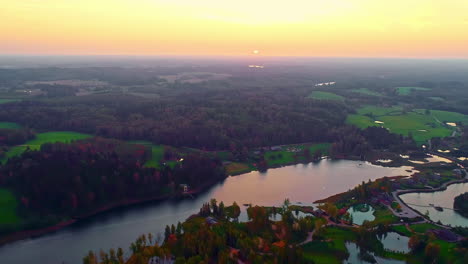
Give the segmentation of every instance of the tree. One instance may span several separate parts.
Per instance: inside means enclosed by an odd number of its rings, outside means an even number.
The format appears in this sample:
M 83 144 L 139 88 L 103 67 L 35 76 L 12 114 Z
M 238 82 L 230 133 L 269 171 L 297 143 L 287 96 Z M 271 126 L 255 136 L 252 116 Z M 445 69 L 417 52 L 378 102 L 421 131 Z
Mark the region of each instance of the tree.
M 241 212 L 240 209 L 239 205 L 234 201 L 232 207 L 232 217 L 236 220 L 238 220 L 238 216 L 239 217 Z
M 433 263 L 436 263 L 436 261 L 439 255 L 440 251 L 440 246 L 434 243 L 429 243 L 426 247 L 424 252 L 427 259 Z

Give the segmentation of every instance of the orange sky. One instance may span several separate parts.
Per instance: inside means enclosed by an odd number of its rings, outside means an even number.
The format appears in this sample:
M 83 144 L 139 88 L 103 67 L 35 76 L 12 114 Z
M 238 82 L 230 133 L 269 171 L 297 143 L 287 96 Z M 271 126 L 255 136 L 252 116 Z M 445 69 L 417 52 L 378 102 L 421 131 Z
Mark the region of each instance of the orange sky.
M 468 0 L 0 0 L 0 54 L 72 54 L 199 55 L 248 55 L 254 50 L 259 50 L 261 55 L 272 56 L 334 56 L 357 57 L 468 57 Z

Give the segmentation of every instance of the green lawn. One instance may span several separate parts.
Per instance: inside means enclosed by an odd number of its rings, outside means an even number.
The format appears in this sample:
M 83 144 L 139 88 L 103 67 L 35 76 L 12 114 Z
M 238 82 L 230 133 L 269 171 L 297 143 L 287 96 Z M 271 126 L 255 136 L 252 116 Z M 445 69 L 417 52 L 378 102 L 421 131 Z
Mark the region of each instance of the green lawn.
M 330 92 L 317 91 L 313 91 L 308 97 L 309 98 L 321 100 L 332 100 L 343 101 L 344 99 L 345 98 L 341 96 Z
M 16 102 L 21 100 L 19 99 L 1 99 L 0 97 L 0 104 L 3 104 L 11 102 Z
M 0 129 L 19 129 L 22 127 L 19 124 L 11 122 L 0 122 Z
M 16 210 L 18 201 L 16 199 L 12 193 L 8 190 L 4 189 L 0 189 L 0 225 L 3 224 L 13 224 L 18 223 L 20 219 L 17 215 Z
M 398 95 L 408 95 L 412 93 L 412 92 L 416 90 L 419 91 L 426 91 L 431 90 L 430 88 L 416 87 L 396 87 Z
M 264 158 L 267 162 L 268 166 L 276 166 L 290 164 L 297 162 L 306 161 L 304 154 L 304 148 L 308 148 L 310 153 L 311 158 L 317 150 L 321 151 L 323 155 L 327 155 L 329 149 L 331 145 L 330 143 L 318 143 L 320 144 L 304 145 L 293 145 L 283 146 L 281 151 L 267 151 L 264 156 Z M 298 150 L 298 152 L 291 152 L 292 148 Z
M 430 114 L 426 114 L 424 109 L 419 109 L 404 113 L 400 107 L 390 107 L 390 108 L 370 106 L 366 106 L 357 110 L 357 114 L 349 115 L 347 118 L 347 123 L 352 124 L 360 128 L 366 128 L 370 126 L 382 126 L 390 130 L 390 132 L 407 136 L 411 133 L 413 138 L 418 144 L 422 144 L 428 140 L 435 137 L 446 137 L 452 134 L 453 129 L 442 123 L 447 122 L 459 122 L 468 123 L 468 116 L 459 113 L 433 110 L 430 111 Z M 384 123 L 375 123 L 379 121 Z
M 394 215 L 393 214 L 391 211 L 386 208 L 375 208 L 375 212 L 374 213 L 375 219 L 371 222 L 376 225 L 381 224 L 389 224 L 398 222 L 399 218 Z
M 410 225 L 410 228 L 414 231 L 418 233 L 424 233 L 429 230 L 432 229 L 441 229 L 441 228 L 435 225 L 427 223 L 422 223 L 424 224 L 418 224 Z
M 433 100 L 436 101 L 445 101 L 445 99 L 441 97 L 428 97 L 428 98 Z
M 360 89 L 355 89 L 351 90 L 352 92 L 359 93 L 364 95 L 373 96 L 382 96 L 382 94 L 378 92 L 373 91 L 367 88 L 358 88 Z
M 129 143 L 136 144 L 144 145 L 146 146 L 150 146 L 152 154 L 151 159 L 147 161 L 144 165 L 146 167 L 156 168 L 160 168 L 160 164 L 163 159 L 164 155 L 164 146 L 160 145 L 155 145 L 152 143 L 148 141 L 129 141 Z
M 84 139 L 92 137 L 91 135 L 74 132 L 66 131 L 58 131 L 54 132 L 48 132 L 36 134 L 36 138 L 25 143 L 25 144 L 12 147 L 5 153 L 5 157 L 0 160 L 1 163 L 5 162 L 9 158 L 20 155 L 28 148 L 32 150 L 39 150 L 41 145 L 47 143 L 53 143 L 57 142 L 70 143 L 71 141 Z
M 397 226 L 393 226 L 392 229 L 398 233 L 406 236 L 410 237 L 413 233 L 408 230 L 405 225 L 399 225 Z
M 346 250 L 341 252 L 337 254 L 336 244 L 341 243 L 343 244 L 340 247 L 345 247 L 344 242 L 340 241 L 332 242 L 316 241 L 312 241 L 302 246 L 303 250 L 303 256 L 305 259 L 314 261 L 314 263 L 319 264 L 341 264 L 343 260 L 339 258 L 338 255 L 346 254 Z

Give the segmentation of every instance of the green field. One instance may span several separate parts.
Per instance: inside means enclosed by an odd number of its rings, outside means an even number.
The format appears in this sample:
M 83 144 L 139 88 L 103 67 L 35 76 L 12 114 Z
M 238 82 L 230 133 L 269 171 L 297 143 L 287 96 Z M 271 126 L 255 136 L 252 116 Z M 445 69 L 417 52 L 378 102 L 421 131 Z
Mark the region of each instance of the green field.
M 433 100 L 436 101 L 445 101 L 445 99 L 441 97 L 428 97 L 428 98 Z
M 417 91 L 426 91 L 431 90 L 430 88 L 416 87 L 398 87 L 396 88 L 398 95 L 408 95 L 412 93 L 412 92 L 416 90 Z
M 373 96 L 382 96 L 382 94 L 371 90 L 367 88 L 358 88 L 360 89 L 355 89 L 351 90 L 352 92 L 359 93 L 364 95 Z
M 164 146 L 160 145 L 155 145 L 152 143 L 148 141 L 131 141 L 128 143 L 144 145 L 146 146 L 150 146 L 152 154 L 151 159 L 147 161 L 144 165 L 146 167 L 156 168 L 160 168 L 160 164 L 163 159 L 164 153 Z
M 59 142 L 68 143 L 75 140 L 79 140 L 88 138 L 92 137 L 91 135 L 74 132 L 66 131 L 57 131 L 55 132 L 48 132 L 36 134 L 36 138 L 25 143 L 25 144 L 12 147 L 5 153 L 5 157 L 0 160 L 1 163 L 4 163 L 9 158 L 20 155 L 28 148 L 32 150 L 39 150 L 41 145 L 47 143 L 52 143 Z
M 11 122 L 0 122 L 0 129 L 19 129 L 22 127 L 19 124 Z
M 317 91 L 313 91 L 308 97 L 309 98 L 320 100 L 330 100 L 343 101 L 344 99 L 344 97 L 335 94 L 330 92 Z
M 435 229 L 441 229 L 441 228 L 435 225 L 427 223 L 422 223 L 424 224 L 418 224 L 410 225 L 410 228 L 415 232 L 420 233 L 424 233 L 428 231 L 428 230 Z
M 21 100 L 19 99 L 0 99 L 0 104 L 8 103 L 11 102 L 16 102 Z
M 321 151 L 323 155 L 327 155 L 329 149 L 331 145 L 330 143 L 319 143 L 321 144 L 303 145 L 293 145 L 283 146 L 282 150 L 274 151 L 267 151 L 264 156 L 264 158 L 267 162 L 268 166 L 277 166 L 290 164 L 299 162 L 306 161 L 304 154 L 304 149 L 308 147 L 310 155 L 312 158 L 316 151 Z
M 13 224 L 17 223 L 20 219 L 17 215 L 16 213 L 17 201 L 13 194 L 8 190 L 4 189 L 0 189 L 0 225 L 3 224 Z
M 413 138 L 418 144 L 422 144 L 429 139 L 436 137 L 446 137 L 451 135 L 454 129 L 442 123 L 447 122 L 461 122 L 468 123 L 468 117 L 459 113 L 433 110 L 428 114 L 422 109 L 407 112 L 403 112 L 401 108 L 397 107 L 387 108 L 383 107 L 367 106 L 362 108 L 358 109 L 357 114 L 349 115 L 347 118 L 347 123 L 352 124 L 360 128 L 366 128 L 370 126 L 382 126 L 390 130 L 390 132 L 407 136 L 411 134 Z M 374 122 L 383 122 L 383 124 Z

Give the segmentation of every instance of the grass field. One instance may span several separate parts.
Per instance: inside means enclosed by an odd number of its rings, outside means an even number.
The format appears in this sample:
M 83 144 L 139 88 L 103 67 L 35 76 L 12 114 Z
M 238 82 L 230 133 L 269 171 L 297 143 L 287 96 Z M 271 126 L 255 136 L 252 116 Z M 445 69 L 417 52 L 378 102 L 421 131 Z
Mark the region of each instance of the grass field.
M 445 99 L 441 97 L 428 97 L 428 98 L 433 100 L 436 101 L 445 101 Z
M 22 127 L 19 124 L 11 122 L 0 122 L 0 129 L 19 129 Z
M 21 100 L 19 99 L 1 99 L 0 97 L 0 104 L 1 104 L 12 102 L 16 102 Z
M 54 132 L 48 132 L 36 134 L 36 138 L 25 143 L 25 144 L 12 147 L 5 154 L 5 156 L 0 162 L 3 163 L 9 158 L 20 155 L 28 148 L 32 150 L 38 150 L 42 144 L 59 142 L 68 143 L 75 140 L 79 140 L 88 138 L 92 137 L 91 135 L 74 132 L 66 131 L 58 131 Z
M 367 88 L 358 88 L 360 89 L 355 89 L 351 90 L 352 92 L 359 93 L 364 95 L 373 96 L 382 96 L 382 94 L 371 90 Z
M 304 154 L 304 149 L 308 147 L 311 158 L 318 150 L 322 152 L 322 155 L 328 155 L 328 151 L 331 145 L 330 143 L 319 143 L 321 144 L 301 145 L 293 145 L 283 146 L 282 150 L 276 151 L 268 151 L 265 153 L 264 158 L 267 162 L 268 166 L 277 166 L 295 163 L 296 162 L 306 161 Z M 293 152 L 292 150 L 297 150 L 297 152 Z
M 229 175 L 236 175 L 249 172 L 253 169 L 248 165 L 249 164 L 233 162 L 226 165 L 226 173 Z
M 387 108 L 383 107 L 367 106 L 362 108 L 358 109 L 357 114 L 349 115 L 347 119 L 347 123 L 352 124 L 360 128 L 366 128 L 370 126 L 382 126 L 390 130 L 390 132 L 407 136 L 411 133 L 413 138 L 418 144 L 422 144 L 429 139 L 436 137 L 446 137 L 452 135 L 453 129 L 441 123 L 450 122 L 459 122 L 468 123 L 468 116 L 459 113 L 433 110 L 430 111 L 430 114 L 426 114 L 424 109 L 420 109 L 404 113 L 401 108 L 397 107 Z M 383 123 L 377 123 L 374 121 L 383 122 Z
M 155 145 L 152 143 L 148 141 L 129 141 L 129 143 L 143 145 L 152 147 L 151 148 L 152 156 L 150 160 L 149 160 L 143 165 L 146 167 L 156 168 L 160 168 L 160 164 L 163 159 L 164 155 L 164 146 L 160 145 Z
M 426 91 L 431 90 L 430 88 L 416 87 L 398 87 L 396 88 L 398 95 L 408 95 L 412 93 L 412 92 L 416 90 L 419 91 Z
M 332 100 L 343 101 L 344 99 L 345 98 L 341 96 L 330 92 L 317 91 L 313 91 L 308 97 L 309 98 L 321 100 Z
M 13 194 L 8 190 L 4 189 L 0 189 L 0 225 L 3 224 L 13 224 L 17 223 L 20 219 L 17 215 L 16 210 L 17 205 L 17 201 Z
M 424 224 L 418 224 L 410 225 L 410 228 L 415 232 L 420 233 L 424 233 L 429 230 L 432 229 L 441 229 L 441 228 L 435 225 L 427 223 L 422 223 Z

